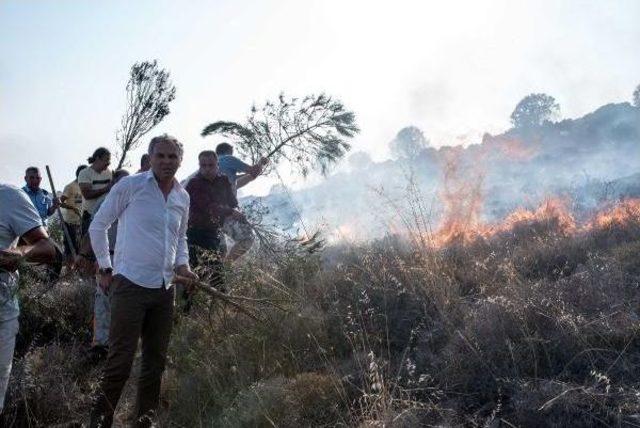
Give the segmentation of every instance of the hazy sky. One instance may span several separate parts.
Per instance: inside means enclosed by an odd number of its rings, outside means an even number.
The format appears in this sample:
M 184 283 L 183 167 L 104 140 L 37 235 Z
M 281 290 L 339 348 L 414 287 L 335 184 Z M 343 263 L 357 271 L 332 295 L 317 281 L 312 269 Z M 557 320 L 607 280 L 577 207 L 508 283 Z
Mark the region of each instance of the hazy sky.
M 362 133 L 354 140 L 354 150 L 367 150 L 376 160 L 388 157 L 387 144 L 401 127 L 411 124 L 421 127 L 435 145 L 475 142 L 482 131 L 499 132 L 508 127 L 508 116 L 522 96 L 535 92 L 548 92 L 560 102 L 563 117 L 577 117 L 605 103 L 628 101 L 640 77 L 640 1 L 393 1 L 187 1 L 0 1 L 0 181 L 21 184 L 25 166 L 50 164 L 59 187 L 72 179 L 74 169 L 98 146 L 114 147 L 114 135 L 124 108 L 124 88 L 132 62 L 155 58 L 170 71 L 178 92 L 169 117 L 151 133 L 169 132 L 185 142 L 186 156 L 179 177 L 196 169 L 196 153 L 215 144 L 214 138 L 202 139 L 199 134 L 204 125 L 220 119 L 242 120 L 252 103 L 277 96 L 280 91 L 296 96 L 322 91 L 338 97 L 357 114 Z M 247 189 L 262 194 L 272 182 L 266 179 Z M 142 148 L 131 159 L 136 165 Z

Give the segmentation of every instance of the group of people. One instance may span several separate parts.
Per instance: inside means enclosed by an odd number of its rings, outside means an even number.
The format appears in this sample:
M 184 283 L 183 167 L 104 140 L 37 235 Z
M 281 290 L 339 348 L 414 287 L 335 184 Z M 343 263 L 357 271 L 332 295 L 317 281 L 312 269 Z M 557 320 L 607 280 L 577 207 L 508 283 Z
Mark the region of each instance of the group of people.
M 137 393 L 136 426 L 152 426 L 158 405 L 161 379 L 172 327 L 175 302 L 174 284 L 182 285 L 186 311 L 197 276 L 192 269 L 203 264 L 212 284 L 224 291 L 223 267 L 234 262 L 251 248 L 254 239 L 251 226 L 238 207 L 237 190 L 259 176 L 268 161 L 264 158 L 252 166 L 233 156 L 233 147 L 225 142 L 198 155 L 199 169 L 180 184 L 175 176 L 183 158 L 183 145 L 174 137 L 163 135 L 151 139 L 138 172 L 131 175 L 125 170 L 110 171 L 111 153 L 105 148 L 98 148 L 83 166 L 76 168 L 76 179 L 65 187 L 59 199 L 39 186 L 42 179 L 38 167 L 28 167 L 25 174 L 26 185 L 21 189 L 0 183 L 0 409 L 1 413 L 10 373 L 18 326 L 19 309 L 17 296 L 18 268 L 23 263 L 55 264 L 65 261 L 69 269 L 93 269 L 96 276 L 93 347 L 94 355 L 106 358 L 103 375 L 92 407 L 90 427 L 108 427 L 112 425 L 114 411 L 125 383 L 129 376 L 138 343 L 141 338 L 142 359 Z M 65 229 L 64 254 L 47 233 L 48 220 L 60 208 Z M 225 235 L 234 242 L 227 251 Z

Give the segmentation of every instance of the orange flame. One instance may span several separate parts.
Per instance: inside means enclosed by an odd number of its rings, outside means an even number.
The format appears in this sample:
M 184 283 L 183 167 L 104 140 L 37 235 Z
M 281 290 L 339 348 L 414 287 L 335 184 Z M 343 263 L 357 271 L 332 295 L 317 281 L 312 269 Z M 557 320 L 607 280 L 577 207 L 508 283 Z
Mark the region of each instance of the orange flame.
M 640 224 L 640 199 L 627 199 L 604 211 L 599 212 L 587 225 L 587 229 L 610 229 L 617 226 L 623 226 L 633 222 Z
M 557 198 L 548 198 L 543 201 L 536 210 L 533 211 L 520 208 L 508 215 L 504 221 L 495 228 L 495 231 L 505 232 L 520 227 L 533 227 L 537 225 L 541 228 L 548 230 L 553 230 L 557 233 L 564 235 L 574 234 L 577 229 L 576 222 L 572 214 L 570 213 L 565 200 Z
M 460 150 L 452 150 L 443 154 L 444 163 L 443 168 L 444 173 L 443 190 L 440 195 L 444 208 L 443 221 L 438 230 L 431 239 L 436 246 L 457 242 L 466 243 L 475 238 L 481 225 L 479 219 L 483 201 L 482 189 L 483 179 L 483 174 L 472 169 L 462 170 Z

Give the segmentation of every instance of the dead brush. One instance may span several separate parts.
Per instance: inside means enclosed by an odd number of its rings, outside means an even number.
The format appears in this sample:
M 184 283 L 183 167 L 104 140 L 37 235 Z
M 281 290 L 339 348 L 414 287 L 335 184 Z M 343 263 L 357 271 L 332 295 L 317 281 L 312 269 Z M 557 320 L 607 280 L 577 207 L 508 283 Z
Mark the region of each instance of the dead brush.
M 175 275 L 173 280 L 176 284 L 202 292 L 210 298 L 213 305 L 218 304 L 238 312 L 257 322 L 263 322 L 267 321 L 264 315 L 267 309 L 275 309 L 282 312 L 287 312 L 286 306 L 291 306 L 295 303 L 293 295 L 284 288 L 281 283 L 271 276 L 263 272 L 261 282 L 270 286 L 280 296 L 256 297 L 235 294 L 233 289 L 227 290 L 227 282 L 232 272 L 222 263 L 220 254 L 212 251 L 203 250 L 198 253 L 198 263 L 195 271 L 201 279 L 197 280 Z
M 169 426 L 279 426 L 284 427 L 317 426 L 401 427 L 428 426 L 526 427 L 549 426 L 635 426 L 639 425 L 640 348 L 638 310 L 640 306 L 638 257 L 640 231 L 634 219 L 564 233 L 566 222 L 554 220 L 553 209 L 542 223 L 533 215 L 502 232 L 434 247 L 429 239 L 430 210 L 425 202 L 415 200 L 421 204 L 394 218 L 413 228 L 367 244 L 342 244 L 311 253 L 295 243 L 278 242 L 276 253 L 255 251 L 231 270 L 222 270 L 227 294 L 214 287 L 215 275 L 204 266 L 192 313 L 177 317 L 163 391 L 162 424 Z M 22 367 L 33 367 L 38 378 L 56 394 L 83 403 L 93 381 L 74 357 L 76 349 L 67 342 L 67 325 L 58 319 L 47 334 L 31 344 L 16 360 L 16 380 L 23 383 Z M 77 418 L 85 404 L 61 406 L 31 381 L 9 403 L 18 426 L 60 421 Z M 74 327 L 84 315 L 80 308 L 62 312 L 60 307 L 75 308 L 93 292 L 92 282 L 86 293 L 64 288 L 45 293 L 36 307 L 25 299 L 26 334 L 34 334 L 43 315 L 68 318 Z M 47 357 L 59 367 L 46 370 Z

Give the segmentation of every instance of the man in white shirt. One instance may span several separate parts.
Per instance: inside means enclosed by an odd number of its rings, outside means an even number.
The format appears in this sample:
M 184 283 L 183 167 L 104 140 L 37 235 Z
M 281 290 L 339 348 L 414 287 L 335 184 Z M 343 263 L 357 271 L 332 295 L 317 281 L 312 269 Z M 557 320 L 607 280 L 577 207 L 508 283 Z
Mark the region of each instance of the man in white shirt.
M 174 177 L 182 159 L 182 145 L 173 137 L 164 135 L 151 139 L 148 152 L 151 158 L 151 170 L 124 178 L 113 187 L 95 216 L 89 229 L 92 244 L 100 269 L 100 286 L 111 295 L 111 325 L 109 335 L 109 351 L 103 376 L 91 414 L 91 427 L 111 427 L 113 420 L 113 414 L 130 371 L 139 338 L 142 337 L 142 358 L 136 406 L 136 426 L 151 426 L 158 406 L 161 381 L 172 325 L 174 290 L 171 284 L 175 274 L 192 279 L 198 278 L 190 270 L 186 235 L 190 197 Z M 113 269 L 111 264 L 108 241 L 108 229 L 117 218 L 118 226 Z

